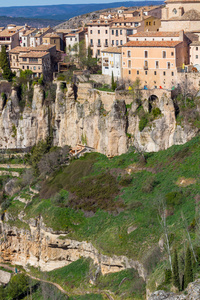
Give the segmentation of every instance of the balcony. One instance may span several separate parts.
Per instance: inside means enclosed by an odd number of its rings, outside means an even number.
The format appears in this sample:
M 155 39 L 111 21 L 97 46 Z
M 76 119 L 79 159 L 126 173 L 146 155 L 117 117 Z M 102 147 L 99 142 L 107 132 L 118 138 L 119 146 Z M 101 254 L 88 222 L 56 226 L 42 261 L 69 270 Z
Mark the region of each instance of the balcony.
M 148 66 L 144 66 L 144 70 L 148 70 Z
M 101 43 L 97 43 L 97 47 L 101 47 Z
M 108 47 L 108 44 L 106 43 L 105 42 L 104 47 Z
M 91 43 L 90 42 L 89 47 L 94 47 L 94 45 L 95 44 Z

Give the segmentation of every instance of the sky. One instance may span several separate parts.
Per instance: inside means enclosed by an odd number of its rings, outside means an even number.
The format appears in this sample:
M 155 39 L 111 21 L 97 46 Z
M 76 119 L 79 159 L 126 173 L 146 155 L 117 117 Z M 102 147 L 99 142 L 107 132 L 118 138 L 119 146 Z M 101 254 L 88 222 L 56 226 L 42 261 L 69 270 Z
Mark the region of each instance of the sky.
M 10 0 L 4 1 L 6 0 L 0 0 L 0 7 L 19 6 L 25 6 L 42 5 L 46 5 L 71 4 L 96 3 L 103 3 L 120 2 L 124 0 L 97 0 L 99 1 L 93 0 L 34 0 L 30 1 L 24 0 Z M 142 0 L 138 0 L 136 1 L 140 1 Z

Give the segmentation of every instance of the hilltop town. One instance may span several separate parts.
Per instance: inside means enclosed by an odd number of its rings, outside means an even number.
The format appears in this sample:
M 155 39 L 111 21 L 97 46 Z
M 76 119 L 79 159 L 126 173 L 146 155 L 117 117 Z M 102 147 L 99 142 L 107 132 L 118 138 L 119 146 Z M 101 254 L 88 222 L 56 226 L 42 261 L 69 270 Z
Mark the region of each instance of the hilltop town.
M 192 80 L 194 86 L 198 89 L 199 83 L 198 75 L 200 68 L 199 60 L 200 54 L 200 43 L 199 39 L 200 25 L 200 14 L 198 1 L 190 1 L 189 6 L 187 1 L 174 1 L 166 0 L 164 6 L 158 6 L 140 7 L 134 10 L 122 7 L 114 11 L 100 13 L 98 19 L 92 19 L 81 27 L 70 29 L 66 29 L 58 28 L 54 30 L 50 27 L 46 28 L 32 28 L 28 25 L 18 26 L 11 24 L 4 28 L 0 27 L 0 49 L 4 45 L 9 55 L 10 67 L 12 71 L 19 75 L 19 70 L 31 70 L 34 78 L 43 76 L 45 79 L 52 80 L 54 74 L 68 70 L 71 66 L 70 62 L 80 69 L 79 63 L 77 57 L 79 50 L 79 43 L 82 41 L 86 50 L 90 49 L 91 56 L 97 59 L 97 63 L 103 75 L 114 76 L 117 81 L 122 80 L 131 83 L 139 77 L 142 89 L 164 89 L 171 90 L 177 87 L 178 84 L 186 78 Z

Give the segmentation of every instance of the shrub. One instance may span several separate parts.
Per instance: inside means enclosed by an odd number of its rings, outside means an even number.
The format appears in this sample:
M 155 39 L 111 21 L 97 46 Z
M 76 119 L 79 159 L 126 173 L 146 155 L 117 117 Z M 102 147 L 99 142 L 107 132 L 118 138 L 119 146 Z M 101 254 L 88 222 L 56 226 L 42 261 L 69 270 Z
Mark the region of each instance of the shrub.
M 157 117 L 160 115 L 161 115 L 161 110 L 157 107 L 152 110 L 152 113 L 155 119 Z
M 172 208 L 177 205 L 181 204 L 182 200 L 182 192 L 177 192 L 179 191 L 175 192 L 176 191 L 172 192 L 171 192 L 167 194 L 166 195 L 165 197 L 167 206 Z
M 165 272 L 165 279 L 164 283 L 166 284 L 170 284 L 171 282 L 172 277 L 172 273 L 171 269 L 166 269 Z
M 132 176 L 128 174 L 124 175 L 123 175 L 120 180 L 119 183 L 121 186 L 128 186 L 132 181 Z
M 144 130 L 143 129 L 147 126 L 148 122 L 148 120 L 146 116 L 144 116 L 140 119 L 139 124 L 139 130 L 140 132 Z
M 154 188 L 158 183 L 154 176 L 149 176 L 151 177 L 148 177 L 146 181 L 144 183 L 142 187 L 142 191 L 145 193 L 149 193 L 153 191 Z

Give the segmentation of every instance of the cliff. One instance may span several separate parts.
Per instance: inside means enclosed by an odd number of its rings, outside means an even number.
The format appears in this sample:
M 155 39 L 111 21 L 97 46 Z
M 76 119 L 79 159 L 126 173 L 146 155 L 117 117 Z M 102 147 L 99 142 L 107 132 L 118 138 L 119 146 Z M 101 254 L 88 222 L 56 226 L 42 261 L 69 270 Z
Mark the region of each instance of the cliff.
M 53 138 L 53 145 L 60 146 L 68 145 L 75 146 L 79 143 L 87 143 L 88 146 L 95 148 L 99 152 L 111 156 L 119 155 L 126 152 L 130 146 L 135 145 L 139 150 L 151 152 L 165 149 L 175 144 L 182 144 L 194 137 L 198 130 L 196 127 L 186 124 L 179 126 L 176 121 L 174 104 L 169 93 L 166 94 L 160 91 L 158 97 L 151 97 L 150 95 L 144 94 L 142 98 L 142 104 L 138 105 L 137 101 L 132 101 L 131 96 L 124 93 L 118 94 L 103 92 L 91 89 L 91 85 L 86 83 L 79 84 L 78 89 L 78 97 L 75 101 L 74 94 L 71 86 L 67 85 L 67 92 L 62 90 L 58 81 L 57 84 L 56 97 L 53 102 L 45 103 L 45 95 L 42 89 L 39 85 L 35 85 L 33 89 L 33 95 L 31 103 L 26 102 L 25 106 L 21 110 L 20 101 L 16 89 L 12 88 L 11 94 L 7 96 L 8 101 L 5 102 L 1 94 L 0 103 L 0 148 L 23 148 L 32 146 L 40 140 L 45 138 L 51 134 Z M 143 114 L 149 118 L 148 124 L 141 131 L 140 124 L 141 117 L 140 112 L 140 106 L 143 110 Z M 158 108 L 160 113 L 156 116 L 153 116 L 149 107 Z

